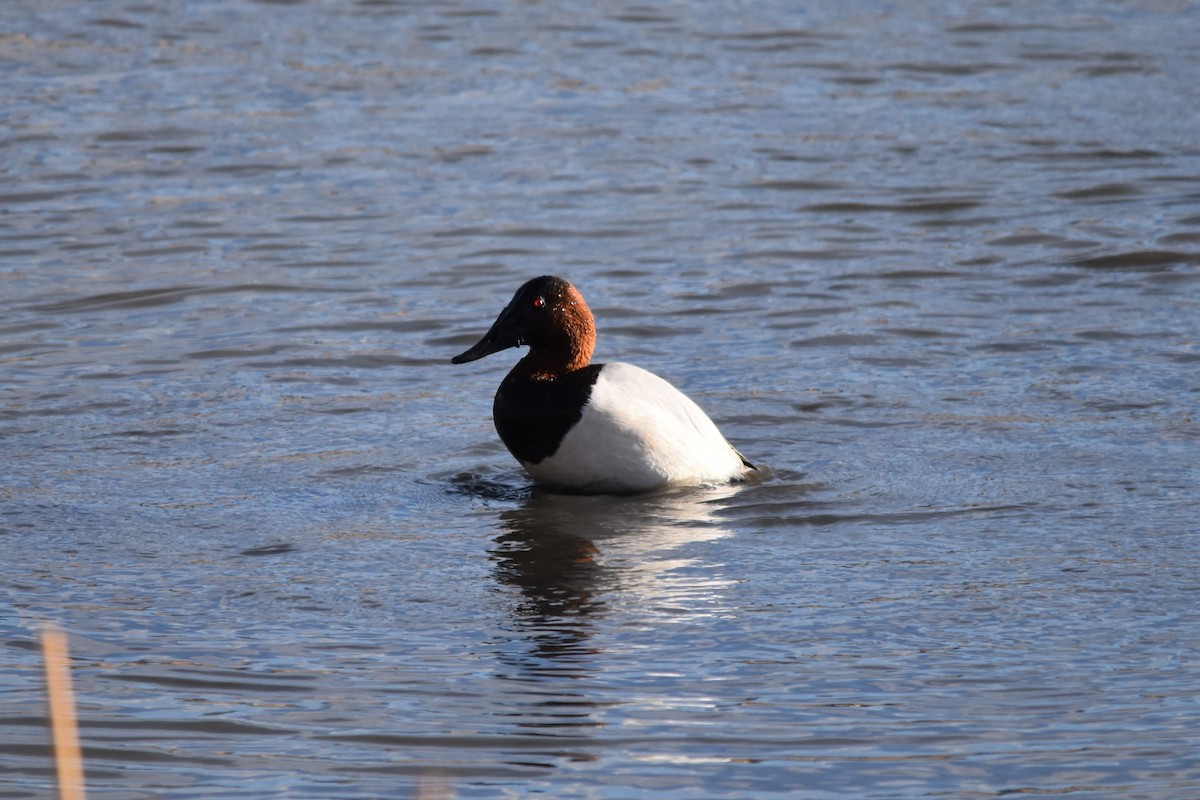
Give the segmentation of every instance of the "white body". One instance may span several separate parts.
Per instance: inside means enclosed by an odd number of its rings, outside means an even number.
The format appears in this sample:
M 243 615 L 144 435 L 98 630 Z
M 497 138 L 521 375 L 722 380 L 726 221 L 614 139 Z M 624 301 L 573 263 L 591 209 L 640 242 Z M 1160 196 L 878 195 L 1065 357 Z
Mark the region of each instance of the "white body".
M 744 476 L 749 467 L 697 405 L 665 380 L 638 367 L 622 363 L 608 363 L 601 369 L 579 422 L 568 431 L 556 453 L 537 464 L 522 463 L 526 470 L 539 481 L 565 488 L 594 492 L 640 492 L 672 484 L 723 482 Z

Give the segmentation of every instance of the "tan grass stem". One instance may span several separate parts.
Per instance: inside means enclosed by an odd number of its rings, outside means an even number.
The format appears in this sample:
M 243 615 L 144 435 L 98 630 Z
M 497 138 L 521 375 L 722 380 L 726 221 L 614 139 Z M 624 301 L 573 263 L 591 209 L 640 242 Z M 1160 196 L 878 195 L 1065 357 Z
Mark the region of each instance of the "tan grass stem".
M 85 800 L 86 796 L 74 698 L 69 668 L 67 638 L 64 632 L 56 626 L 46 626 L 41 635 L 49 704 L 49 713 L 57 772 L 60 800 Z

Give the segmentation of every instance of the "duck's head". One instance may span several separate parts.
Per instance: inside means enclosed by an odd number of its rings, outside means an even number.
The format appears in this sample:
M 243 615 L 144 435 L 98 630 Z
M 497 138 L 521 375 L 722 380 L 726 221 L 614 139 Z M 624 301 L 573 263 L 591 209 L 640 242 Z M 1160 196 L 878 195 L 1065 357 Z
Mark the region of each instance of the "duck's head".
M 596 336 L 593 316 L 582 296 L 568 281 L 555 276 L 543 276 L 531 280 L 521 286 L 482 339 L 469 349 L 453 358 L 453 364 L 470 362 L 511 347 L 527 345 L 531 351 L 523 361 L 532 373 L 553 376 L 587 366 L 594 349 Z

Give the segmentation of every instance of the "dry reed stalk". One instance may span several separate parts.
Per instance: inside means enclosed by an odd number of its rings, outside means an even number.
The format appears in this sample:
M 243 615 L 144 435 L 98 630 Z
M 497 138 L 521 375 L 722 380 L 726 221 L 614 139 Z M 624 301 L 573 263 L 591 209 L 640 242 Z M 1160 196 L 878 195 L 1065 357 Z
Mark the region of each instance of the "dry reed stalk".
M 41 636 L 49 702 L 49 712 L 57 771 L 60 800 L 82 800 L 86 798 L 81 752 L 78 735 L 76 714 L 67 653 L 67 638 L 63 631 L 55 626 L 48 626 L 42 631 Z

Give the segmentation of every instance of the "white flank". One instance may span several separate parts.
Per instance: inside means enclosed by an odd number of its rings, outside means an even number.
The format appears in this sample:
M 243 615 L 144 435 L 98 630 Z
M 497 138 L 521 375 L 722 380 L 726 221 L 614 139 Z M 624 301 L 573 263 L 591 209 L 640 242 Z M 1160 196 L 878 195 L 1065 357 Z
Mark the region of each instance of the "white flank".
M 666 381 L 638 367 L 622 363 L 607 363 L 600 372 L 580 421 L 567 433 L 556 454 L 538 464 L 523 464 L 529 473 L 538 480 L 561 487 L 594 492 L 638 492 L 673 484 L 722 482 L 743 476 L 748 469 L 714 424 L 695 403 Z

